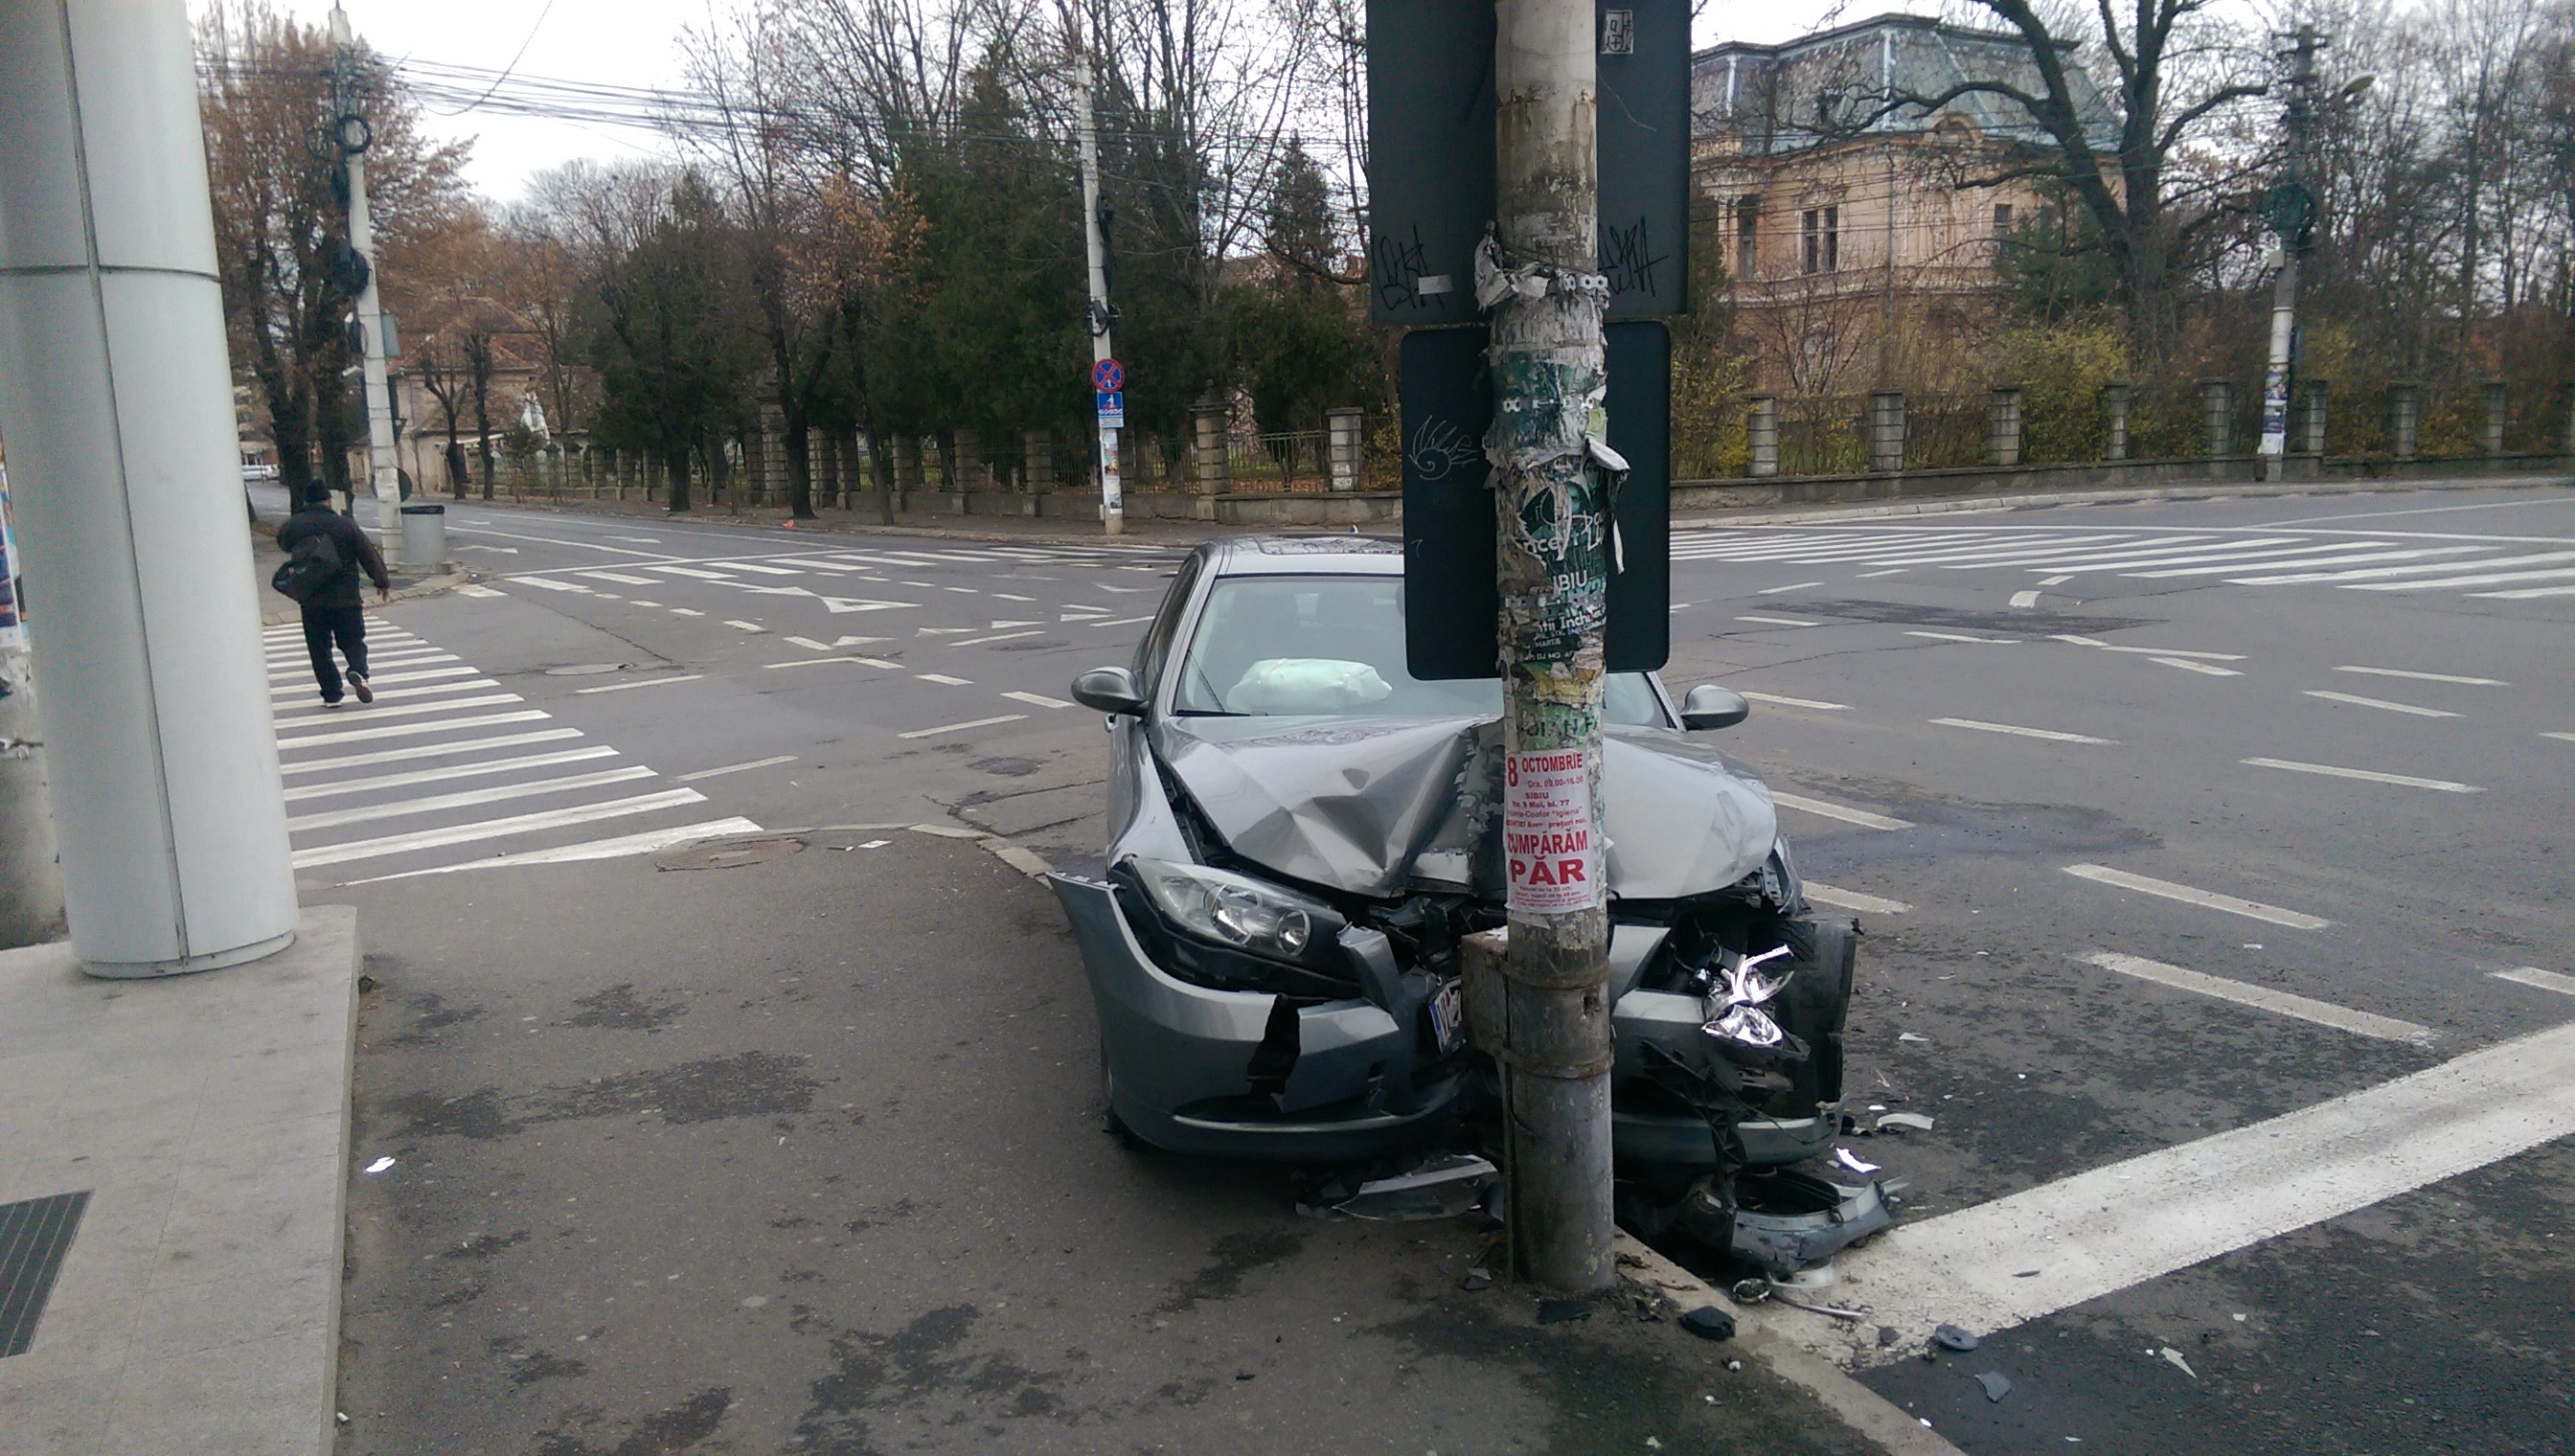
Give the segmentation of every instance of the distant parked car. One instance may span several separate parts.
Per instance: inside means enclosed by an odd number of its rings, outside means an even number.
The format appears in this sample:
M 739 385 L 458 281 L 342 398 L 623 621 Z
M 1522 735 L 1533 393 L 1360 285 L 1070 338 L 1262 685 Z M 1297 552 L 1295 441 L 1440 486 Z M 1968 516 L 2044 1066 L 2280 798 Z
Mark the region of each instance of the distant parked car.
M 1211 542 L 1185 560 L 1131 667 L 1096 668 L 1075 681 L 1073 697 L 1110 718 L 1109 841 L 1105 876 L 1053 875 L 1095 991 L 1110 1128 L 1172 1151 L 1319 1164 L 1371 1158 L 1428 1136 L 1491 1081 L 1490 1061 L 1462 1044 L 1457 1009 L 1458 937 L 1504 923 L 1498 681 L 1417 681 L 1406 668 L 1400 547 L 1370 540 L 1254 539 Z M 1685 1089 L 1712 1064 L 1732 984 L 1767 1002 L 1761 1033 L 1805 1048 L 1761 1113 L 1741 1121 L 1739 1157 L 1759 1168 L 1795 1163 L 1827 1150 L 1837 1129 L 1856 925 L 1810 914 L 1766 786 L 1689 733 L 1734 725 L 1749 711 L 1738 694 L 1703 685 L 1678 709 L 1651 673 L 1608 678 L 1602 774 L 1610 902 L 1615 1146 L 1621 1166 L 1670 1187 L 1730 1162 Z
M 244 463 L 242 467 L 242 478 L 245 483 L 255 483 L 275 481 L 279 478 L 279 468 L 275 464 L 263 463 Z

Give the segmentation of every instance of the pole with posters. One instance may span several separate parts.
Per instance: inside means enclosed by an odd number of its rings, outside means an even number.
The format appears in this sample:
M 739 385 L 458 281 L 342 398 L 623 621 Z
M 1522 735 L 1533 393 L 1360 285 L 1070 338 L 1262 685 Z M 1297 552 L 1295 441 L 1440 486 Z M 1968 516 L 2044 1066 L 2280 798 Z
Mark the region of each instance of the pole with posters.
M 1099 410 L 1100 470 L 1104 534 L 1124 534 L 1123 489 L 1119 465 L 1119 438 L 1124 426 L 1123 393 L 1114 415 L 1107 396 L 1123 391 L 1124 376 L 1113 354 L 1116 312 L 1110 300 L 1107 245 L 1102 230 L 1098 145 L 1094 108 L 1095 72 L 1088 53 L 1077 57 L 1077 124 L 1083 192 L 1085 242 L 1088 266 L 1087 328 L 1093 344 L 1095 389 L 1103 396 Z
M 1610 286 L 1598 269 L 1597 60 L 1592 0 L 1498 0 L 1494 67 L 1497 228 L 1474 258 L 1474 298 L 1488 314 L 1494 411 L 1482 452 L 1492 468 L 1503 707 L 1503 849 L 1507 870 L 1503 1075 L 1510 1234 L 1515 1272 L 1547 1287 L 1575 1292 L 1605 1289 L 1614 1279 L 1606 912 L 1600 827 L 1601 714 L 1609 558 L 1608 497 L 1624 465 L 1605 446 L 1603 326 Z
M 2279 237 L 2280 263 L 2275 280 L 2258 452 L 2268 479 L 2282 478 L 2297 350 L 2296 303 L 2301 259 L 2311 246 L 2317 204 L 2310 181 L 2310 142 L 2314 114 L 2317 53 L 2322 43 L 2314 27 L 2301 25 L 2294 34 L 2289 53 L 2291 73 L 2285 121 L 2288 138 L 2287 176 L 2265 199 L 2266 220 Z
M 348 239 L 357 289 L 356 326 L 362 340 L 362 373 L 368 429 L 369 472 L 379 536 L 389 544 L 398 541 L 400 490 L 387 362 L 387 343 L 373 256 L 372 225 L 366 188 L 365 154 L 372 142 L 372 128 L 358 106 L 353 33 L 344 10 L 335 6 L 328 20 L 336 57 L 334 141 L 342 156 L 348 190 L 347 213 Z M 434 567 L 438 563 L 406 562 L 409 567 Z

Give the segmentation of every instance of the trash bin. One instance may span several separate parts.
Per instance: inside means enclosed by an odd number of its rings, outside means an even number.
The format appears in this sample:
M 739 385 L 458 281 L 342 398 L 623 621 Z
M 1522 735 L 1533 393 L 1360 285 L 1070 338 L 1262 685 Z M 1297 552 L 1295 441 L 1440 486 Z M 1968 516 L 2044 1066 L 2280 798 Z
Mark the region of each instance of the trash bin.
M 418 571 L 437 570 L 447 559 L 444 516 L 445 508 L 443 504 L 408 504 L 400 507 L 402 534 L 401 556 L 406 567 Z

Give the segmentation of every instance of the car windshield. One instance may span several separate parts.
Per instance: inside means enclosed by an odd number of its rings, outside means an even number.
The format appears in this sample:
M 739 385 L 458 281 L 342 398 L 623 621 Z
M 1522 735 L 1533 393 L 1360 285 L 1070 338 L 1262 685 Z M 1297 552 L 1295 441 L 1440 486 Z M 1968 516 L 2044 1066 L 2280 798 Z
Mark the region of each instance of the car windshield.
M 1401 579 L 1392 576 L 1281 577 L 1224 578 L 1214 586 L 1184 661 L 1173 707 L 1181 715 L 1403 718 L 1499 716 L 1501 687 L 1495 679 L 1423 682 L 1406 670 Z M 1604 691 L 1604 722 L 1622 727 L 1666 727 L 1660 707 L 1644 674 L 1609 674 Z

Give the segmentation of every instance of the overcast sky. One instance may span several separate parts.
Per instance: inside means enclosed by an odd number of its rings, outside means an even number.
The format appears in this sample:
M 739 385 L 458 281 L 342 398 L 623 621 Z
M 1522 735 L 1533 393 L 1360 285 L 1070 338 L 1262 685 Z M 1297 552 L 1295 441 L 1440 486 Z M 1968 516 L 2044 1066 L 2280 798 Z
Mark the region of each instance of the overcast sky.
M 523 75 L 627 86 L 673 85 L 678 78 L 677 42 L 684 27 L 708 25 L 709 0 L 345 0 L 357 34 L 386 55 L 489 68 L 507 67 L 524 45 L 516 70 Z M 468 179 L 486 195 L 502 203 L 517 199 L 529 174 L 577 157 L 610 158 L 652 153 L 661 139 L 636 131 L 469 112 L 428 118 L 433 135 L 475 141 Z M 1806 32 L 1828 16 L 1847 21 L 1894 10 L 1934 10 L 1931 0 L 1898 0 L 1836 4 L 1829 0 L 1712 0 L 1702 18 L 1695 42 L 1701 47 L 1729 38 L 1773 43 Z M 330 0 L 273 0 L 279 10 L 318 26 L 327 21 Z

